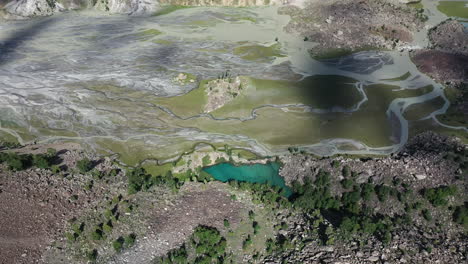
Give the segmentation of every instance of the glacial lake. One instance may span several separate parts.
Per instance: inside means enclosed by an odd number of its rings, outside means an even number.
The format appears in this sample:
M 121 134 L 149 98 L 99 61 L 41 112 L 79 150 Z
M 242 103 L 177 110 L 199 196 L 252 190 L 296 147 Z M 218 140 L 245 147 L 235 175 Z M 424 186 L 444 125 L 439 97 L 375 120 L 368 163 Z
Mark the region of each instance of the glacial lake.
M 235 180 L 244 182 L 255 183 L 267 184 L 271 186 L 277 186 L 282 188 L 285 192 L 285 196 L 288 197 L 292 194 L 292 190 L 286 185 L 284 180 L 279 174 L 280 163 L 273 162 L 272 163 L 262 164 L 255 164 L 243 165 L 237 166 L 230 163 L 222 163 L 205 168 L 203 170 L 213 176 L 217 180 L 224 182 Z

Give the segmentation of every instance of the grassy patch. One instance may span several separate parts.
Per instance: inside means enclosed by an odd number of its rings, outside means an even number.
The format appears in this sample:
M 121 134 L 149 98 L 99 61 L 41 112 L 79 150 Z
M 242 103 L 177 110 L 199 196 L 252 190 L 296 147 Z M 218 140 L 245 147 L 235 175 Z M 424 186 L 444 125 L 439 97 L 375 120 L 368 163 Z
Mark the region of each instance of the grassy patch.
M 352 85 L 357 81 L 353 79 L 341 76 L 327 75 L 306 77 L 303 81 L 296 82 L 247 78 L 243 79 L 247 84 L 242 94 L 222 107 L 212 112 L 215 117 L 248 117 L 253 109 L 262 105 L 273 104 L 303 104 L 308 105 L 314 108 L 327 109 L 336 106 L 343 108 L 350 108 L 362 99 L 362 97 L 358 90 Z M 335 96 L 338 94 L 342 96 Z
M 391 137 L 391 126 L 386 113 L 388 106 L 395 98 L 419 96 L 432 90 L 432 86 L 423 87 L 418 89 L 395 91 L 400 88 L 396 86 L 373 84 L 365 88 L 369 101 L 362 105 L 361 110 L 351 113 L 335 113 L 321 114 L 299 111 L 294 112 L 276 108 L 266 108 L 258 109 L 256 120 L 240 121 L 234 120 L 216 121 L 206 118 L 185 121 L 175 120 L 178 125 L 196 127 L 205 131 L 226 134 L 245 135 L 252 138 L 270 145 L 279 145 L 286 146 L 304 144 L 313 144 L 325 139 L 338 138 L 346 138 L 359 140 L 371 146 L 376 147 L 386 146 L 392 144 Z
M 468 86 L 463 89 L 459 89 L 448 87 L 444 91 L 447 98 L 451 103 L 451 104 L 445 113 L 437 116 L 440 121 L 445 124 L 452 126 L 468 126 L 468 114 L 462 112 L 460 109 L 464 107 L 463 105 L 468 101 Z
M 468 4 L 466 1 L 440 1 L 438 6 L 437 7 L 438 10 L 448 16 L 453 17 L 468 18 L 468 8 L 467 4 Z
M 171 163 L 167 163 L 162 165 L 152 164 L 144 164 L 142 167 L 150 174 L 154 176 L 163 176 L 165 175 L 172 170 L 173 166 L 173 164 Z
M 274 59 L 274 57 L 284 57 L 285 55 L 281 52 L 281 48 L 278 43 L 270 46 L 254 45 L 247 45 L 241 46 L 234 48 L 233 53 L 238 56 L 245 60 L 254 61 L 268 61 Z
M 421 119 L 427 116 L 433 112 L 443 107 L 443 106 L 445 102 L 442 97 L 437 97 L 435 98 L 430 100 L 422 103 L 415 104 L 410 106 L 405 110 L 404 115 L 405 119 L 413 121 Z
M 466 131 L 459 129 L 454 129 L 448 128 L 441 126 L 433 121 L 431 118 L 427 120 L 415 121 L 410 123 L 410 128 L 409 132 L 410 136 L 413 136 L 426 131 L 432 131 L 443 135 L 452 136 L 460 138 L 463 143 L 468 144 L 468 133 L 466 133 Z
M 15 144 L 19 143 L 16 137 L 11 134 L 0 130 L 0 142 L 6 142 Z
M 157 44 L 170 45 L 174 43 L 173 41 L 162 39 L 155 39 L 157 40 L 153 40 L 152 42 Z
M 168 97 L 162 98 L 158 98 L 154 100 L 155 103 L 166 107 L 170 109 L 176 114 L 183 117 L 187 117 L 191 116 L 196 115 L 203 112 L 204 107 L 207 102 L 207 96 L 205 92 L 205 86 L 209 80 L 205 80 L 200 82 L 200 84 L 198 88 L 191 91 L 184 95 L 180 96 Z
M 274 231 L 273 224 L 269 219 L 271 217 L 266 209 L 262 209 L 260 210 L 255 210 L 255 219 L 251 220 L 248 216 L 243 217 L 241 223 L 231 232 L 227 234 L 227 248 L 231 250 L 234 254 L 232 256 L 237 258 L 235 263 L 242 263 L 242 256 L 245 254 L 252 254 L 252 255 L 256 252 L 260 252 L 264 251 L 267 238 L 273 238 Z M 260 227 L 255 235 L 254 233 L 253 221 L 257 222 Z M 251 242 L 244 246 L 246 240 L 249 235 Z
M 411 75 L 411 73 L 410 72 L 406 72 L 406 73 L 398 77 L 385 79 L 381 79 L 384 81 L 402 81 L 408 79 Z
M 161 34 L 162 34 L 162 32 L 156 29 L 147 29 L 138 32 L 134 34 L 140 41 L 146 41 L 152 39 L 152 38 Z
M 232 156 L 239 156 L 237 157 L 249 160 L 253 160 L 258 159 L 258 156 L 254 153 L 244 149 L 232 149 Z
M 420 2 L 408 3 L 407 6 L 417 9 L 423 9 L 424 7 L 422 3 L 422 1 L 418 1 Z
M 180 9 L 192 8 L 192 6 L 174 5 L 167 5 L 169 6 L 164 6 L 159 10 L 154 13 L 153 16 L 160 16 L 169 14 L 176 11 Z

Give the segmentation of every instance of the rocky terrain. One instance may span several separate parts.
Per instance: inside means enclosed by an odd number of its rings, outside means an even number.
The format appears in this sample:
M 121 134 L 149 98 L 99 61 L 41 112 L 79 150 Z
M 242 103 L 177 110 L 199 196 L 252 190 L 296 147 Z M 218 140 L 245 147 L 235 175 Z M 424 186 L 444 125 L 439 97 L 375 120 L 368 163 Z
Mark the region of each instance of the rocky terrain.
M 377 112 L 378 104 L 371 97 L 387 99 L 394 106 L 382 110 L 383 119 L 404 113 L 407 104 L 421 105 L 436 97 L 449 107 L 446 112 L 431 108 L 420 116 L 433 123 L 439 118 L 448 122 L 464 136 L 467 115 L 468 37 L 466 30 L 459 22 L 448 20 L 428 31 L 430 47 L 411 52 L 411 58 L 421 72 L 446 85 L 445 89 L 416 70 L 405 52 L 360 52 L 343 57 L 352 52 L 372 49 L 411 50 L 418 31 L 424 29 L 425 13 L 405 5 L 407 0 L 272 1 L 268 0 L 142 0 L 0 0 L 1 16 L 8 19 L 23 19 L 76 10 L 86 10 L 133 15 L 154 14 L 152 24 L 147 17 L 110 16 L 103 20 L 76 14 L 57 16 L 58 20 L 68 17 L 70 24 L 57 24 L 40 34 L 50 33 L 36 42 L 27 42 L 24 36 L 32 37 L 41 30 L 4 27 L 15 37 L 5 38 L 1 84 L 4 120 L 0 120 L 0 263 L 119 263 L 466 263 L 468 258 L 468 146 L 458 138 L 429 132 L 417 135 L 410 133 L 399 151 L 387 156 L 373 156 L 368 148 L 359 155 L 314 156 L 307 145 L 286 145 L 285 138 L 312 137 L 310 131 L 323 130 L 315 125 L 331 122 L 332 115 L 317 116 L 318 123 L 307 123 L 311 113 L 304 110 L 308 105 L 254 110 L 250 122 L 263 121 L 249 133 L 236 129 L 226 137 L 216 129 L 207 134 L 197 125 L 207 122 L 207 127 L 244 126 L 248 121 L 213 116 L 254 88 L 269 100 L 275 99 L 272 90 L 289 97 L 296 80 L 327 74 L 334 80 L 346 72 L 359 79 L 356 87 L 373 85 L 362 104 L 371 108 L 346 125 L 333 127 L 329 131 L 354 130 Z M 280 167 L 280 184 L 236 181 L 218 182 L 203 167 L 226 162 L 236 165 L 276 163 Z M 163 19 L 159 16 L 187 6 L 260 6 L 283 5 L 278 16 L 274 7 L 239 11 L 235 9 L 203 9 L 193 16 L 190 8 Z M 282 149 L 277 156 L 262 147 L 265 143 L 255 137 L 267 131 Z M 325 148 L 334 149 L 333 142 L 347 139 L 335 136 L 319 143 Z M 276 91 L 273 81 L 285 76 L 292 80 Z M 276 21 L 291 16 L 286 35 Z M 231 77 L 227 71 L 214 80 L 221 70 L 234 68 L 236 73 L 247 77 Z M 262 80 L 264 87 L 247 86 L 247 78 Z M 328 87 L 331 82 L 324 79 L 305 88 Z M 423 84 L 434 89 L 428 93 L 411 93 Z M 99 138 L 109 151 L 100 151 L 92 142 Z M 255 143 L 256 148 L 239 144 L 241 139 Z M 49 126 L 55 129 L 53 134 L 41 134 Z M 35 51 L 30 60 L 24 59 L 29 49 Z M 252 31 L 262 20 L 269 23 Z M 372 126 L 363 128 L 373 137 Z M 286 129 L 297 125 L 297 129 L 288 134 Z M 232 38 L 233 33 L 243 37 L 242 41 Z M 401 125 L 414 122 L 401 118 Z M 297 112 L 297 117 L 279 116 Z M 408 93 L 401 98 L 391 93 Z M 406 130 L 395 132 L 402 138 Z M 343 119 L 355 114 L 343 113 Z M 62 49 L 63 53 L 46 53 Z M 371 93 L 380 89 L 388 93 Z M 285 36 L 293 38 L 282 42 Z
M 242 81 L 240 77 L 234 77 L 226 76 L 226 77 L 211 81 L 206 84 L 205 88 L 205 92 L 207 96 L 207 102 L 203 110 L 208 113 L 220 108 L 231 101 L 242 93 L 243 85 Z
M 188 0 L 164 0 L 160 1 L 154 0 L 3 0 L 0 4 L 0 17 L 8 19 L 23 19 L 38 16 L 49 16 L 56 13 L 77 10 L 83 10 L 85 9 L 94 10 L 116 14 L 143 15 L 150 15 L 159 10 L 164 10 L 166 6 L 256 6 L 263 6 L 273 4 L 275 0 L 232 0 L 206 1 L 202 0 L 198 1 Z
M 415 10 L 396 2 L 380 0 L 376 1 L 361 1 L 341 0 L 339 1 L 312 1 L 306 2 L 304 8 L 293 6 L 283 7 L 279 13 L 291 15 L 291 20 L 286 27 L 287 31 L 295 33 L 303 37 L 305 41 L 311 41 L 319 44 L 310 50 L 312 56 L 319 58 L 331 57 L 364 49 L 393 49 L 407 46 L 412 42 L 414 33 L 422 28 L 425 20 L 424 15 Z
M 106 182 L 97 182 L 92 192 L 83 188 L 94 178 L 89 174 L 83 174 L 74 169 L 77 162 L 87 156 L 80 150 L 69 150 L 59 147 L 56 158 L 58 171 L 36 168 L 16 172 L 8 170 L 5 164 L 0 164 L 0 198 L 2 202 L 0 208 L 0 257 L 0 263 L 39 263 L 45 251 L 57 240 L 63 239 L 69 220 L 78 217 L 91 208 L 95 207 L 106 197 L 114 195 L 116 190 L 125 184 L 120 174 Z M 104 173 L 108 172 L 114 168 L 109 159 L 96 159 L 95 169 Z M 23 154 L 32 152 L 24 148 L 16 151 Z M 42 150 L 53 146 L 40 146 Z M 32 150 L 37 154 L 42 151 Z
M 415 194 L 422 194 L 424 189 L 436 188 L 441 186 L 456 185 L 465 201 L 467 185 L 466 178 L 466 169 L 468 146 L 461 144 L 456 138 L 450 138 L 431 133 L 425 133 L 416 137 L 398 154 L 382 158 L 317 158 L 299 154 L 283 157 L 284 166 L 280 172 L 287 182 L 302 181 L 316 178 L 320 170 L 332 171 L 332 181 L 338 182 L 331 185 L 331 193 L 344 195 L 346 191 L 342 183 L 349 177 L 348 173 L 356 174 L 352 179 L 358 184 L 368 184 L 393 186 L 397 189 L 401 189 L 408 194 L 408 190 Z M 386 244 L 374 238 L 367 239 L 363 247 L 358 240 L 351 243 L 344 243 L 336 241 L 333 245 L 322 245 L 312 242 L 299 250 L 295 249 L 281 255 L 282 260 L 287 262 L 320 263 L 420 263 L 426 262 L 433 263 L 461 263 L 467 260 L 467 249 L 466 233 L 450 223 L 451 213 L 434 206 L 429 207 L 435 223 L 429 223 L 420 215 L 412 215 L 413 224 L 396 230 L 392 234 L 392 242 Z M 418 202 L 419 198 L 415 197 L 406 201 L 399 196 L 385 201 L 385 205 L 374 200 L 367 205 L 377 214 L 394 216 L 402 215 L 408 212 L 408 203 Z M 308 232 L 305 218 L 296 216 L 287 218 L 290 228 L 286 234 L 292 239 L 297 238 Z M 465 163 L 461 162 L 456 153 L 461 156 Z M 273 260 L 265 263 L 277 263 Z
M 459 22 L 455 20 L 447 20 L 430 30 L 428 35 L 431 46 L 427 49 L 414 50 L 411 54 L 411 58 L 420 71 L 427 74 L 439 82 L 454 86 L 458 86 L 462 83 L 468 83 L 468 33 L 465 27 Z
M 148 177 L 137 170 L 120 170 L 111 159 L 94 157 L 68 145 L 71 150 L 55 145 L 34 145 L 6 151 L 26 155 L 52 155 L 51 147 L 57 148 L 54 164 L 59 168 L 40 169 L 35 166 L 18 172 L 8 168 L 14 164 L 10 159 L 0 167 L 1 231 L 0 239 L 1 263 L 149 263 L 165 257 L 188 259 L 182 263 L 192 263 L 191 246 L 186 242 L 200 226 L 218 229 L 220 238 L 227 242 L 220 256 L 229 263 L 253 262 L 260 263 L 420 263 L 424 262 L 461 263 L 468 258 L 466 232 L 456 216 L 467 199 L 468 147 L 455 138 L 443 136 L 433 133 L 424 133 L 412 139 L 400 153 L 386 157 L 352 157 L 342 156 L 318 158 L 292 149 L 292 154 L 279 157 L 283 165 L 280 173 L 295 193 L 288 200 L 266 185 L 231 182 L 229 184 L 210 181 L 196 182 L 193 178 L 178 182 L 171 178 Z M 88 156 L 92 162 L 88 168 L 82 164 Z M 356 229 L 347 223 L 360 219 Z M 326 204 L 319 205 L 321 199 L 328 199 Z

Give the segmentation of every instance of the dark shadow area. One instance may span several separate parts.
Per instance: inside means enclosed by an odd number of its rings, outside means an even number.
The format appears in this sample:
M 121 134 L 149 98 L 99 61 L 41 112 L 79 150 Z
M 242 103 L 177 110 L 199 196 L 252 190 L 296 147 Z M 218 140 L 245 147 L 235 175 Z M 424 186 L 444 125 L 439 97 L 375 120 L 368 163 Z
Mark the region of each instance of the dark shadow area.
M 57 18 L 48 18 L 35 21 L 29 21 L 28 23 L 32 25 L 23 28 L 23 29 L 13 33 L 10 37 L 0 43 L 0 66 L 9 62 L 10 61 L 14 60 L 14 54 L 17 49 L 25 42 L 31 39 L 45 29 L 49 27 L 52 23 L 57 21 Z

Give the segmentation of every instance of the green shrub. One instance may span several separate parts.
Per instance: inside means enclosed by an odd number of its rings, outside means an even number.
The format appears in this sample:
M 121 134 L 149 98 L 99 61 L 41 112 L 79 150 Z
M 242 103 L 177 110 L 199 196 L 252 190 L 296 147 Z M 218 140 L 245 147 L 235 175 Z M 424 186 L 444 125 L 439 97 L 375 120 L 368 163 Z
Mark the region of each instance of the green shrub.
M 224 219 L 224 227 L 229 228 L 230 226 L 230 224 L 228 220 L 226 219 Z
M 352 175 L 350 167 L 347 165 L 345 165 L 342 170 L 342 175 L 346 178 L 347 178 L 351 177 L 351 173 Z
M 204 156 L 202 159 L 202 161 L 203 167 L 208 166 L 211 162 L 211 160 L 209 156 L 207 155 L 208 156 Z
M 192 243 L 194 245 L 198 260 L 209 260 L 216 259 L 224 255 L 226 247 L 226 242 L 225 238 L 221 236 L 220 232 L 215 228 L 203 226 L 198 226 L 195 230 L 191 238 Z
M 252 239 L 250 235 L 248 235 L 246 239 L 243 242 L 242 246 L 244 250 L 248 248 L 253 242 L 252 243 Z
M 0 150 L 3 149 L 13 149 L 21 147 L 21 144 L 14 142 L 8 142 L 0 141 Z
M 88 158 L 84 158 L 84 159 L 78 161 L 76 165 L 80 172 L 84 174 L 88 172 L 93 168 L 93 164 L 92 163 Z
M 66 237 L 68 241 L 73 242 L 78 238 L 78 234 L 71 232 L 69 232 L 65 234 L 65 238 Z
M 341 184 L 344 189 L 348 189 L 352 187 L 354 183 L 354 181 L 350 179 L 345 179 L 341 181 Z
M 391 192 L 392 189 L 390 187 L 383 185 L 379 185 L 375 187 L 375 191 L 380 202 L 385 202 L 387 200 L 388 196 Z
M 465 205 L 458 206 L 456 207 L 454 212 L 453 215 L 453 220 L 457 223 L 461 225 L 466 229 L 468 230 L 468 203 L 463 204 Z
M 32 164 L 33 156 L 28 154 L 20 155 L 19 155 L 15 153 L 0 153 L 0 163 L 6 162 L 10 170 L 19 171 L 27 169 L 32 166 Z
M 429 210 L 427 209 L 423 209 L 422 212 L 422 214 L 425 220 L 430 221 L 432 220 L 432 216 Z
M 333 160 L 331 164 L 333 168 L 338 168 L 340 165 L 341 164 L 340 161 L 336 160 Z
M 361 196 L 365 201 L 369 201 L 370 200 L 372 195 L 375 191 L 375 189 L 373 185 L 369 183 L 363 183 L 365 184 L 361 184 Z
M 450 196 L 456 195 L 457 191 L 457 190 L 456 186 L 443 186 L 429 189 L 425 189 L 422 191 L 423 197 L 429 201 L 432 205 L 437 206 L 444 206 L 448 203 L 446 199 Z
M 132 233 L 132 234 L 127 235 L 124 239 L 125 245 L 125 247 L 130 248 L 128 247 L 132 247 L 135 243 L 136 239 L 136 235 Z
M 254 234 L 258 234 L 259 230 L 260 230 L 260 226 L 258 222 L 256 221 L 255 220 L 252 224 L 253 230 L 254 230 Z
M 60 166 L 56 165 L 52 165 L 51 168 L 52 173 L 55 174 L 59 173 L 61 170 Z
M 103 227 L 102 227 L 104 232 L 108 234 L 112 232 L 113 227 L 112 222 L 110 219 L 108 222 L 103 225 Z
M 103 233 L 101 229 L 94 229 L 96 230 L 91 233 L 91 238 L 94 240 L 101 240 L 103 236 Z
M 84 230 L 85 225 L 82 221 L 82 223 L 75 223 L 72 225 L 72 229 L 76 234 L 80 235 Z
M 98 251 L 95 249 L 92 250 L 87 252 L 86 256 L 88 260 L 92 262 L 96 261 L 96 260 L 98 256 Z
M 179 248 L 173 249 L 168 252 L 166 257 L 162 257 L 155 259 L 155 263 L 157 264 L 162 263 L 167 264 L 165 263 L 181 264 L 185 264 L 189 263 L 187 259 L 188 255 L 184 244 Z
M 33 158 L 33 165 L 39 168 L 46 169 L 50 168 L 51 164 L 49 160 L 49 159 L 42 155 L 34 155 Z
M 124 239 L 121 237 L 119 237 L 119 238 L 112 242 L 112 246 L 116 252 L 120 252 L 123 248 L 124 243 Z
M 249 218 L 252 222 L 255 218 L 255 213 L 251 210 L 249 210 L 248 214 L 249 216 Z

